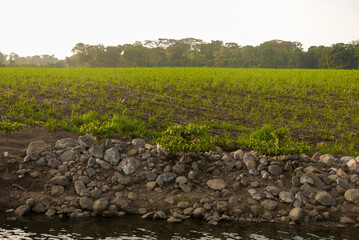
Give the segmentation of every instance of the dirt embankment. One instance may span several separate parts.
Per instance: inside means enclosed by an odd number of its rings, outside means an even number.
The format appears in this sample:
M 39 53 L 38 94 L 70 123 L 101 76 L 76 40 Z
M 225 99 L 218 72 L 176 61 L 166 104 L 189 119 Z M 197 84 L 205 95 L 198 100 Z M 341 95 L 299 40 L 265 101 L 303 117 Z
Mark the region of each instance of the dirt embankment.
M 214 225 L 220 221 L 277 222 L 335 225 L 359 225 L 359 158 L 349 157 L 336 158 L 329 154 L 322 155 L 318 153 L 311 157 L 302 154 L 276 157 L 265 156 L 254 152 L 237 151 L 228 153 L 222 151 L 181 155 L 168 154 L 160 146 L 148 144 L 143 139 L 135 139 L 128 142 L 114 139 L 98 142 L 90 135 L 81 136 L 65 131 L 50 133 L 42 129 L 28 128 L 11 135 L 6 142 L 2 138 L 0 152 L 9 151 L 10 157 L 1 156 L 0 169 L 0 209 L 22 216 L 31 211 L 49 216 L 87 217 L 94 216 L 118 217 L 130 214 L 138 214 L 145 218 L 163 219 L 169 222 L 181 222 L 190 217 L 203 219 Z

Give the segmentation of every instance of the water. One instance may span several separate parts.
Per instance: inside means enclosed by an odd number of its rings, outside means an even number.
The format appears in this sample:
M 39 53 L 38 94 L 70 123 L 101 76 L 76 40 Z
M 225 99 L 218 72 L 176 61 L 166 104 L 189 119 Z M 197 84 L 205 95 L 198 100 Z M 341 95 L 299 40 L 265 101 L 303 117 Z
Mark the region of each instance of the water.
M 335 228 L 325 228 L 281 225 L 273 224 L 251 224 L 229 223 L 221 223 L 216 226 L 211 226 L 206 223 L 201 221 L 189 220 L 179 224 L 170 224 L 164 221 L 143 220 L 138 217 L 111 218 L 61 219 L 57 217 L 49 218 L 42 215 L 33 215 L 24 217 L 16 218 L 11 215 L 0 214 L 0 239 L 108 239 L 159 239 L 163 240 L 172 239 L 199 239 L 203 240 L 216 239 L 240 239 L 267 240 L 271 239 L 310 240 L 318 239 L 329 240 L 350 240 L 359 239 L 359 233 L 354 227 L 341 229 Z

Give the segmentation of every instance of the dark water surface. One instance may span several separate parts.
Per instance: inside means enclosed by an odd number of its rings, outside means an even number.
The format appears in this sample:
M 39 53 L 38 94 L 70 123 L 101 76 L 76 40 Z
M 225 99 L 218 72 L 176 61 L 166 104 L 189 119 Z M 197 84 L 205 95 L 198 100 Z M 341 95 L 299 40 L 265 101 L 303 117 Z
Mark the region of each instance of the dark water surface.
M 202 221 L 188 220 L 179 224 L 170 224 L 164 221 L 145 220 L 138 217 L 110 218 L 67 219 L 61 219 L 57 217 L 49 218 L 42 215 L 32 215 L 24 217 L 13 217 L 13 215 L 0 214 L 0 239 L 162 239 L 200 239 L 204 240 L 211 239 L 252 239 L 257 240 L 280 239 L 291 239 L 295 240 L 314 239 L 338 239 L 355 240 L 359 239 L 359 229 L 351 228 L 326 228 L 294 226 L 271 224 L 251 224 L 229 223 L 221 223 L 216 226 L 211 226 Z

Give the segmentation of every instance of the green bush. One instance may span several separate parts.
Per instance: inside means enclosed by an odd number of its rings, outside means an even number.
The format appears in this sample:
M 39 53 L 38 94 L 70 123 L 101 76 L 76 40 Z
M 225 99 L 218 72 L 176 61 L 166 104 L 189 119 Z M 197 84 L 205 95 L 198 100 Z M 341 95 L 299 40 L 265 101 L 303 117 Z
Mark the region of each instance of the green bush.
M 270 155 L 283 155 L 288 154 L 311 153 L 311 148 L 307 143 L 303 142 L 296 142 L 291 139 L 290 135 L 289 130 L 282 127 L 275 127 L 271 125 L 265 125 L 260 129 L 256 131 L 251 133 L 249 140 L 246 146 L 252 149 L 263 154 Z
M 190 123 L 186 125 L 176 125 L 168 127 L 166 131 L 162 132 L 157 140 L 157 142 L 163 146 L 167 150 L 171 152 L 203 152 L 211 150 L 215 150 L 215 146 L 210 142 L 210 137 L 208 131 L 208 127 L 204 125 L 201 126 Z
M 101 138 L 105 138 L 109 136 L 113 133 L 113 124 L 110 122 L 100 122 L 100 121 L 96 119 L 89 123 L 87 123 L 81 126 L 80 129 L 80 133 L 83 134 L 90 134 L 94 135 L 99 141 Z
M 13 123 L 8 120 L 2 120 L 0 123 L 0 131 L 2 131 L 4 135 L 8 135 L 11 131 L 16 131 L 21 130 L 24 126 L 23 124 L 15 122 Z

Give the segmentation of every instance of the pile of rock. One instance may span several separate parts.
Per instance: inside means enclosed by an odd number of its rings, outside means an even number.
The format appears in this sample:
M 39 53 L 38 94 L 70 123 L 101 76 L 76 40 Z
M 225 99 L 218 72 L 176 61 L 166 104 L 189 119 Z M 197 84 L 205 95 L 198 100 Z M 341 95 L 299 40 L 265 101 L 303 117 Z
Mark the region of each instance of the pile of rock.
M 19 215 L 23 215 L 31 211 L 49 216 L 58 215 L 74 217 L 103 216 L 123 216 L 127 214 L 140 214 L 144 218 L 165 219 L 169 222 L 180 222 L 191 217 L 204 219 L 211 224 L 216 224 L 222 220 L 260 221 L 300 223 L 311 223 L 330 222 L 338 224 L 359 224 L 359 158 L 346 156 L 339 159 L 329 154 L 315 153 L 312 158 L 304 154 L 273 157 L 266 156 L 253 152 L 237 151 L 229 153 L 223 152 L 219 149 L 215 152 L 180 154 L 170 154 L 164 151 L 161 146 L 148 144 L 143 139 L 135 139 L 129 142 L 112 139 L 96 142 L 92 135 L 84 135 L 77 140 L 70 138 L 58 140 L 53 147 L 42 141 L 31 142 L 27 150 L 22 167 L 18 172 L 20 178 L 29 173 L 32 177 L 39 177 L 31 173 L 31 166 L 41 170 L 44 174 L 50 176 L 44 187 L 44 193 L 36 198 L 30 198 L 13 212 Z

